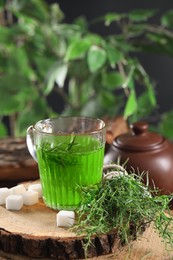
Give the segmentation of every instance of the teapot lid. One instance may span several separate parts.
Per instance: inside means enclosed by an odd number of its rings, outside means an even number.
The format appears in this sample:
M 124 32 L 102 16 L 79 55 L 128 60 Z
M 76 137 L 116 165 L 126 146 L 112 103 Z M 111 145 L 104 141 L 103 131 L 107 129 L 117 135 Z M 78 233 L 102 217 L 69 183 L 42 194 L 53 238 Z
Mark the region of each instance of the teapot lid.
M 137 122 L 130 125 L 131 132 L 129 133 L 123 134 L 114 139 L 113 146 L 114 146 L 120 149 L 127 150 L 144 151 L 153 149 L 157 149 L 161 147 L 162 146 L 165 139 L 164 137 L 156 133 L 148 131 L 148 124 L 145 122 L 139 121 L 141 122 Z

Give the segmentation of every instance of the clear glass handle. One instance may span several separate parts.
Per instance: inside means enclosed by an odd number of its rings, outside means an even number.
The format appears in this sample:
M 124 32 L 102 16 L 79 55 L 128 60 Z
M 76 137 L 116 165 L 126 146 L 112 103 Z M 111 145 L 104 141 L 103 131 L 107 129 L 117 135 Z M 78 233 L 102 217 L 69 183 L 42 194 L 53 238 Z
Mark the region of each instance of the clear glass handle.
M 31 126 L 27 129 L 26 142 L 27 146 L 30 153 L 34 160 L 37 162 L 36 149 L 33 139 L 33 126 Z

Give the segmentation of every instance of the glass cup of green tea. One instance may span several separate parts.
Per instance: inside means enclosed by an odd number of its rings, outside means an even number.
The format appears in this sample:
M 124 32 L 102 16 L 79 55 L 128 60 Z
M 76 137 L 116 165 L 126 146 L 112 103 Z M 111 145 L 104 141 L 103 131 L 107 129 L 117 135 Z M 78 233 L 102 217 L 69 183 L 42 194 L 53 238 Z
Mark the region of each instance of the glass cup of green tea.
M 29 127 L 27 131 L 27 145 L 31 154 L 38 164 L 40 179 L 42 187 L 43 197 L 45 204 L 51 208 L 59 210 L 63 209 L 72 210 L 76 208 L 80 203 L 80 187 L 84 187 L 98 184 L 102 179 L 102 171 L 105 145 L 106 133 L 105 123 L 101 119 L 86 117 L 61 117 L 57 118 L 41 120 L 34 125 Z

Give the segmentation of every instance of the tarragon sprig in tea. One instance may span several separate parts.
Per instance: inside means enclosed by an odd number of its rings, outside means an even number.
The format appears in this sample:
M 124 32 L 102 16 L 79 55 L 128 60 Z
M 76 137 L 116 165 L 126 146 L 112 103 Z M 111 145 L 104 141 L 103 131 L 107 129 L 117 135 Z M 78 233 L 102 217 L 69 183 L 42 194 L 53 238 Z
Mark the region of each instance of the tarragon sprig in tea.
M 75 143 L 76 135 L 75 137 L 74 132 L 71 133 L 71 137 L 70 141 L 67 146 L 66 151 L 72 150 L 71 149 L 72 147 Z

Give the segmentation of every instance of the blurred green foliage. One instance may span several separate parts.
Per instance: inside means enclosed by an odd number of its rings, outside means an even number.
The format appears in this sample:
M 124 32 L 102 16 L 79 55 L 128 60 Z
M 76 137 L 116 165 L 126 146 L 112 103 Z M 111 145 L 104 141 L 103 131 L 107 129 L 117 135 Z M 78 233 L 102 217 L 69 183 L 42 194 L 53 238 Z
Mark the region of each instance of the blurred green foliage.
M 0 2 L 0 120 L 0 135 L 3 136 L 8 134 L 3 121 L 4 117 L 8 117 L 10 122 L 10 135 L 16 136 L 25 135 L 27 127 L 41 119 L 57 115 L 57 111 L 53 109 L 48 99 L 50 94 L 54 93 L 62 99 L 65 105 L 61 115 L 83 115 L 101 117 L 105 116 L 114 117 L 121 114 L 130 122 L 147 118 L 157 107 L 157 100 L 153 83 L 135 54 L 141 52 L 149 52 L 173 55 L 172 10 L 160 17 L 160 25 L 152 25 L 149 21 L 156 14 L 157 10 L 136 10 L 126 13 L 109 13 L 95 19 L 95 23 L 99 22 L 107 27 L 113 24 L 118 28 L 118 33 L 111 35 L 104 36 L 94 33 L 90 29 L 90 25 L 84 17 L 80 17 L 70 24 L 64 23 L 64 16 L 58 4 L 48 5 L 46 1 L 40 0 L 10 0 Z M 157 128 L 172 139 L 173 137 L 170 130 L 169 116 L 164 115 L 163 120 Z

